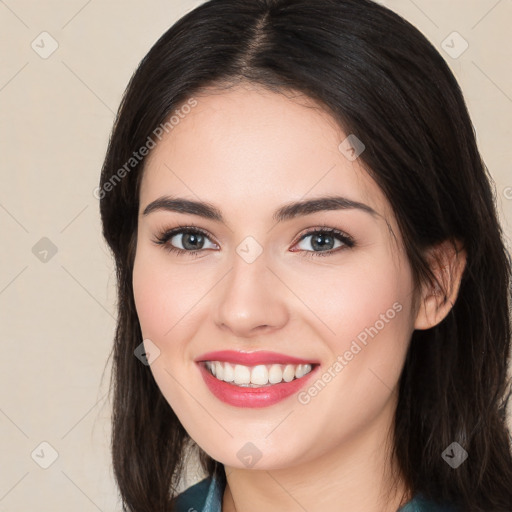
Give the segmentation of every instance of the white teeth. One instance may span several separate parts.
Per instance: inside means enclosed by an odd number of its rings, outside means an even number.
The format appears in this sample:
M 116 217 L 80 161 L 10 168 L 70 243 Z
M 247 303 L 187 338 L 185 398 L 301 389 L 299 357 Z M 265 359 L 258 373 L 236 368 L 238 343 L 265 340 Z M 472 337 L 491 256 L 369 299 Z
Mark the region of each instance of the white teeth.
M 276 364 L 273 364 L 270 368 L 269 372 L 268 381 L 269 383 L 274 384 L 280 383 L 283 379 L 283 373 L 280 365 Z
M 226 382 L 233 382 L 235 378 L 234 369 L 232 365 L 227 363 L 226 363 L 224 367 L 224 371 L 223 380 Z
M 253 384 L 262 385 L 266 385 L 269 380 L 269 373 L 265 365 L 259 365 L 252 368 L 250 382 Z
M 235 384 L 249 384 L 251 379 L 251 375 L 250 368 L 245 366 L 240 365 L 236 365 L 234 369 L 234 380 Z
M 224 372 L 224 368 L 222 363 L 217 361 L 216 363 L 215 361 L 215 375 L 219 380 L 223 380 Z
M 295 369 L 294 365 L 286 365 L 285 369 L 283 372 L 283 379 L 285 382 L 289 382 L 293 380 L 295 376 Z
M 295 379 L 301 378 L 312 370 L 312 364 L 303 364 L 295 365 L 291 364 L 283 365 L 279 364 L 263 365 L 258 365 L 251 367 L 237 364 L 233 365 L 227 362 L 213 361 L 207 361 L 205 364 L 210 373 L 220 380 L 227 382 L 231 382 L 242 387 L 258 387 L 276 384 L 283 382 L 290 382 Z

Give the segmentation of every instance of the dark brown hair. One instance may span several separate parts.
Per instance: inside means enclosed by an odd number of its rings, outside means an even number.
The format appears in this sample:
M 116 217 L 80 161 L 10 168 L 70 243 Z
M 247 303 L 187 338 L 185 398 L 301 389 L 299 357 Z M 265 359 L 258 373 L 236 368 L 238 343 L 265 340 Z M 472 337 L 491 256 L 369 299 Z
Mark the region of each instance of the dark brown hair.
M 465 512 L 510 512 L 512 508 L 512 459 L 506 422 L 507 368 L 510 351 L 510 265 L 497 218 L 490 177 L 478 151 L 473 127 L 459 86 L 442 57 L 416 28 L 388 9 L 367 0 L 211 0 L 184 16 L 156 42 L 131 78 L 118 112 L 101 174 L 100 203 L 103 232 L 115 258 L 118 287 L 118 319 L 113 350 L 113 422 L 112 451 L 114 470 L 125 510 L 136 512 L 168 511 L 183 469 L 184 455 L 191 440 L 157 386 L 148 367 L 133 356 L 142 339 L 132 291 L 132 272 L 136 245 L 139 186 L 145 159 L 127 169 L 125 164 L 177 107 L 208 86 L 228 87 L 246 80 L 277 92 L 298 91 L 319 102 L 347 133 L 355 134 L 367 147 L 359 158 L 389 200 L 398 222 L 417 283 L 434 280 L 425 251 L 442 240 L 461 240 L 468 256 L 457 300 L 447 317 L 435 328 L 414 332 L 399 384 L 399 397 L 394 426 L 394 453 L 409 489 L 435 500 L 453 503 Z M 440 455 L 453 442 L 457 442 L 469 453 L 468 461 L 453 470 Z M 223 476 L 223 466 L 201 452 L 204 469 L 210 475 Z

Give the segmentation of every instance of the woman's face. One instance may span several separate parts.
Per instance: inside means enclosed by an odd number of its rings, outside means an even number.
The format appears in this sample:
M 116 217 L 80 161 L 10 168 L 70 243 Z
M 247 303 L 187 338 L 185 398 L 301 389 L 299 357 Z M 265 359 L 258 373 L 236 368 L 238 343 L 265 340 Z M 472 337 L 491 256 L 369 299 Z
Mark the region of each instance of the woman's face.
M 192 438 L 213 458 L 231 467 L 283 468 L 352 449 L 359 440 L 373 438 L 380 444 L 383 431 L 390 426 L 396 405 L 397 384 L 414 324 L 412 276 L 395 219 L 385 196 L 362 168 L 356 154 L 363 148 L 356 143 L 354 152 L 347 149 L 346 137 L 329 116 L 302 97 L 293 99 L 265 90 L 238 88 L 194 98 L 193 107 L 181 110 L 168 131 L 149 155 L 141 185 L 137 248 L 133 276 L 135 302 L 146 347 L 154 359 L 150 368 L 161 391 Z M 153 203 L 164 198 L 197 203 L 194 208 L 163 201 Z M 289 206 L 326 198 L 339 198 L 328 203 L 310 203 L 310 207 Z M 210 374 L 204 361 L 216 361 L 217 378 Z M 215 351 L 232 351 L 228 354 L 208 354 Z M 259 387 L 246 385 L 251 378 Z M 182 229 L 166 237 L 165 232 Z M 188 230 L 193 225 L 200 233 Z

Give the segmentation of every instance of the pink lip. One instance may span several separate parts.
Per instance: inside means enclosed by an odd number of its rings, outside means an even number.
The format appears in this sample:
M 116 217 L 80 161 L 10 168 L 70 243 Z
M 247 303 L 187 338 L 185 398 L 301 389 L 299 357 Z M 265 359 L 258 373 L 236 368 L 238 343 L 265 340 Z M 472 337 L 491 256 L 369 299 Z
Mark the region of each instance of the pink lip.
M 312 375 L 316 373 L 319 367 L 318 365 L 314 366 L 308 374 L 301 378 L 292 380 L 291 382 L 283 382 L 269 386 L 263 386 L 258 388 L 242 387 L 216 379 L 206 368 L 205 363 L 197 362 L 202 376 L 207 386 L 214 396 L 226 403 L 237 407 L 246 408 L 256 408 L 269 406 L 275 404 L 296 393 L 309 381 Z M 215 358 L 207 360 L 220 360 Z
M 282 354 L 269 351 L 264 351 L 246 352 L 226 350 L 205 353 L 194 360 L 197 362 L 214 361 L 228 362 L 234 364 L 239 364 L 247 366 L 255 366 L 261 364 L 318 364 L 318 361 L 307 360 Z

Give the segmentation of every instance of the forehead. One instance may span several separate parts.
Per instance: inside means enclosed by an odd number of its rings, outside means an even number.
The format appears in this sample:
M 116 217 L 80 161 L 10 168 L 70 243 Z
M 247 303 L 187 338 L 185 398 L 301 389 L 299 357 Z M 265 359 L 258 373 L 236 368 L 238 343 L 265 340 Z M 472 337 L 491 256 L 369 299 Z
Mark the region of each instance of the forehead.
M 141 207 L 164 193 L 208 200 L 228 210 L 231 206 L 235 210 L 254 211 L 271 203 L 278 205 L 289 201 L 329 194 L 338 194 L 353 200 L 364 202 L 388 218 L 389 206 L 380 189 L 363 168 L 359 159 L 351 161 L 339 147 L 347 136 L 333 118 L 311 99 L 297 93 L 288 92 L 280 94 L 255 86 L 245 85 L 226 90 L 209 90 L 193 98 L 193 107 L 175 111 L 172 125 L 147 157 L 141 187 Z

